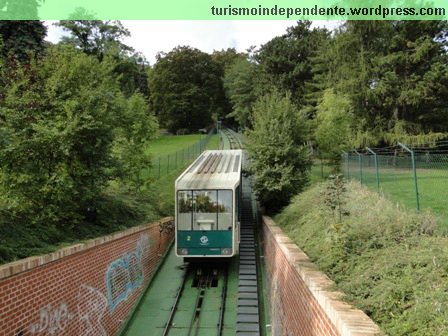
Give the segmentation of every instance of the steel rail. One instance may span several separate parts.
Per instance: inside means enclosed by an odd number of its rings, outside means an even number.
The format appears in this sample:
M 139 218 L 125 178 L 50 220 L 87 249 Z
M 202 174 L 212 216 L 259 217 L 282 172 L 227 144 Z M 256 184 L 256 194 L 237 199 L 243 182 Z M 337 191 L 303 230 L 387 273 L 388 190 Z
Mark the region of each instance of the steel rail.
M 171 328 L 172 324 L 178 304 L 182 295 L 183 291 L 184 290 L 190 267 L 188 264 L 183 275 L 182 282 L 176 295 L 175 302 L 170 312 L 170 314 L 164 330 L 163 332 L 163 336 L 167 336 L 168 335 Z
M 217 336 L 221 336 L 222 334 L 224 323 L 225 310 L 227 295 L 228 275 L 228 269 L 229 265 L 225 265 L 224 282 L 222 290 L 221 299 L 220 313 L 219 317 L 218 326 L 217 324 L 218 329 Z

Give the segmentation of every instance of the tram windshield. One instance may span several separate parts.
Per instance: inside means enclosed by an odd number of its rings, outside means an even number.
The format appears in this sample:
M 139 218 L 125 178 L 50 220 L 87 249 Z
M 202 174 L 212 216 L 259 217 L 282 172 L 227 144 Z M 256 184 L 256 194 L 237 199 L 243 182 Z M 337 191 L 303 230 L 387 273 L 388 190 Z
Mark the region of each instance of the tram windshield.
M 220 230 L 232 230 L 232 203 L 233 197 L 232 190 L 190 190 L 186 191 L 178 191 L 177 197 L 178 201 L 178 213 L 177 220 L 178 230 L 195 230 L 199 231 Z

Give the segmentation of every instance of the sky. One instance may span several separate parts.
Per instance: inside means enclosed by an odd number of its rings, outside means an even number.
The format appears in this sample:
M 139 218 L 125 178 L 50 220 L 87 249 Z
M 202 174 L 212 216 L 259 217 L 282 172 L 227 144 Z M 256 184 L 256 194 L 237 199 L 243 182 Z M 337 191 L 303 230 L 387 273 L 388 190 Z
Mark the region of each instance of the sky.
M 192 46 L 210 54 L 214 50 L 233 48 L 240 52 L 245 51 L 252 46 L 258 47 L 275 37 L 285 33 L 287 27 L 294 25 L 296 21 L 279 21 L 273 20 L 263 21 L 152 21 L 122 21 L 122 23 L 132 35 L 123 42 L 145 55 L 150 64 L 154 64 L 156 54 L 161 51 L 168 52 L 177 46 Z M 56 44 L 63 34 L 62 30 L 53 25 L 54 21 L 45 21 L 48 28 L 47 40 Z M 331 30 L 337 25 L 337 21 L 314 21 L 313 26 L 325 26 Z

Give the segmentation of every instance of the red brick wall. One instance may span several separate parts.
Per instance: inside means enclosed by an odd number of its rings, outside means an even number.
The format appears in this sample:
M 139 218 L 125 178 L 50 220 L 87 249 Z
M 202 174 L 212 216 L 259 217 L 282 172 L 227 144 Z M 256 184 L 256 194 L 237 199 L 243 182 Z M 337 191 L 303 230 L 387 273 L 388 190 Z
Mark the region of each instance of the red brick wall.
M 264 216 L 262 225 L 263 245 L 268 283 L 272 330 L 274 336 L 284 335 L 293 336 L 312 336 L 316 335 L 329 336 L 363 336 L 382 335 L 378 326 L 361 311 L 339 300 L 341 294 L 329 291 L 328 287 L 333 284 L 331 280 L 316 269 L 304 252 L 295 245 L 270 218 Z
M 155 269 L 173 238 L 172 219 L 168 218 L 158 222 L 137 227 L 115 234 L 103 237 L 65 248 L 49 255 L 29 258 L 13 263 L 0 266 L 0 336 L 66 335 L 73 336 L 107 336 L 115 335 L 130 312 L 152 275 Z

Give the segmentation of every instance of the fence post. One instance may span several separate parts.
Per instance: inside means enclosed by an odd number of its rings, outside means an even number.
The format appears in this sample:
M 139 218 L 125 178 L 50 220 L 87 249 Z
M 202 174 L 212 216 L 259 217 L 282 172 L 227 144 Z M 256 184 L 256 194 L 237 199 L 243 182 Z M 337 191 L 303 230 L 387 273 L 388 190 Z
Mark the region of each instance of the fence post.
M 376 172 L 377 190 L 379 194 L 380 192 L 380 186 L 379 175 L 379 171 L 378 164 L 377 155 L 373 150 L 368 147 L 366 147 L 367 151 L 368 151 L 374 155 L 374 159 L 376 171 Z
M 345 174 L 344 174 L 346 179 L 350 178 L 348 176 L 348 153 L 344 151 L 342 151 L 341 156 L 344 159 L 345 163 Z M 340 166 L 341 172 L 343 169 L 343 163 L 341 163 L 341 168 Z M 341 162 L 343 162 L 342 160 L 341 158 Z
M 358 155 L 359 159 L 360 175 L 360 181 L 361 185 L 363 183 L 362 168 L 362 157 L 360 153 L 355 149 L 354 152 Z
M 418 187 L 417 176 L 415 160 L 414 152 L 405 145 L 399 142 L 398 145 L 400 146 L 411 154 L 412 165 L 413 173 L 414 184 L 415 188 L 416 200 L 416 204 L 417 212 L 420 212 L 420 205 Z
M 347 170 L 347 174 L 349 180 L 350 178 L 350 153 L 348 153 L 346 154 Z
M 324 174 L 323 161 L 321 155 L 319 153 L 320 164 L 321 172 L 321 176 L 322 180 L 324 178 Z

